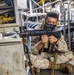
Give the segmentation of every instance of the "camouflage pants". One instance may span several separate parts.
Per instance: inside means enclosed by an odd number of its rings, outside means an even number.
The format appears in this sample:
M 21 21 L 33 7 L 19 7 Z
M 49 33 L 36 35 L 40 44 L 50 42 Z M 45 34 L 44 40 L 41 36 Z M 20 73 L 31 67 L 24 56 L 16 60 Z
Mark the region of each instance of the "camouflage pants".
M 34 67 L 41 69 L 47 69 L 49 66 L 50 61 L 46 58 L 50 58 L 51 61 L 54 61 L 53 55 L 52 54 L 48 54 L 48 53 L 43 52 L 39 55 L 30 54 L 32 55 L 30 55 L 31 61 Z M 67 52 L 59 54 L 58 53 L 56 65 L 57 64 L 65 63 L 69 61 L 73 58 L 73 55 L 71 51 L 67 51 Z

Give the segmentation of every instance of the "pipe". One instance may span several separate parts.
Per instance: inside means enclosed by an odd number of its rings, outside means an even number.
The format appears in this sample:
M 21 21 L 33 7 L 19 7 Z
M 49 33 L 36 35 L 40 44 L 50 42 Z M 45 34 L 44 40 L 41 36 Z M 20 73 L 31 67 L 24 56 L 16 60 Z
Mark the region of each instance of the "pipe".
M 69 50 L 71 50 L 71 44 L 70 33 L 70 12 L 71 0 L 69 0 L 68 7 L 68 33 L 69 45 Z

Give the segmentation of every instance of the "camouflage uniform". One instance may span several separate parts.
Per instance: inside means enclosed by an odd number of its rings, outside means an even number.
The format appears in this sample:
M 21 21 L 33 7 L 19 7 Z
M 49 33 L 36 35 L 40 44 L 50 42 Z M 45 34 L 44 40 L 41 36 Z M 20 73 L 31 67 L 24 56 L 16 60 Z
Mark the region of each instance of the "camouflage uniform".
M 34 66 L 34 67 L 42 69 L 47 69 L 49 66 L 49 64 L 51 60 L 52 62 L 54 60 L 52 54 L 51 53 L 49 54 L 46 52 L 41 52 L 40 56 L 38 53 L 38 50 L 37 48 L 38 42 L 32 49 L 33 54 L 30 55 L 32 63 Z M 65 43 L 63 35 L 61 35 L 61 39 L 58 43 L 58 47 L 57 47 L 59 52 L 60 52 L 62 53 L 58 54 L 56 65 L 57 64 L 65 63 L 69 61 L 73 58 L 73 53 L 72 52 L 68 50 L 66 42 Z M 49 56 L 50 60 L 49 62 L 49 60 L 47 59 Z M 36 55 L 33 53 L 37 53 Z M 41 42 L 41 41 L 40 40 L 40 42 Z

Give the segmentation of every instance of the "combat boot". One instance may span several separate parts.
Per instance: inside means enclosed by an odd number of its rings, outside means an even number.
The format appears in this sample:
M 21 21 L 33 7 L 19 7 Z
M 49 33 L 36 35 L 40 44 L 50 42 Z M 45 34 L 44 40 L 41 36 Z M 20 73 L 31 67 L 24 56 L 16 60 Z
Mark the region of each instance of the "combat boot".
M 67 63 L 63 64 L 60 64 L 60 70 L 61 70 L 69 74 L 73 72 L 73 69 L 71 65 L 69 64 L 65 64 Z
M 69 74 L 73 72 L 73 69 L 71 65 L 69 64 L 63 63 L 65 64 L 56 64 L 54 68 L 55 69 L 63 71 Z M 51 65 L 50 69 L 53 69 L 54 64 L 52 62 Z

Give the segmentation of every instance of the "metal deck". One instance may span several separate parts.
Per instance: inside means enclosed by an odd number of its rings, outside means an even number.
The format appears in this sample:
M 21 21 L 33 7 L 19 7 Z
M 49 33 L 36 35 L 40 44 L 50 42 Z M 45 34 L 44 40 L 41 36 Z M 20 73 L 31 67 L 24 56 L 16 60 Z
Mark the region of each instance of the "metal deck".
M 66 74 L 65 72 L 57 70 L 55 70 L 55 75 L 74 75 L 74 66 L 73 68 L 73 72 L 70 74 Z M 40 75 L 51 75 L 51 70 L 41 70 Z

